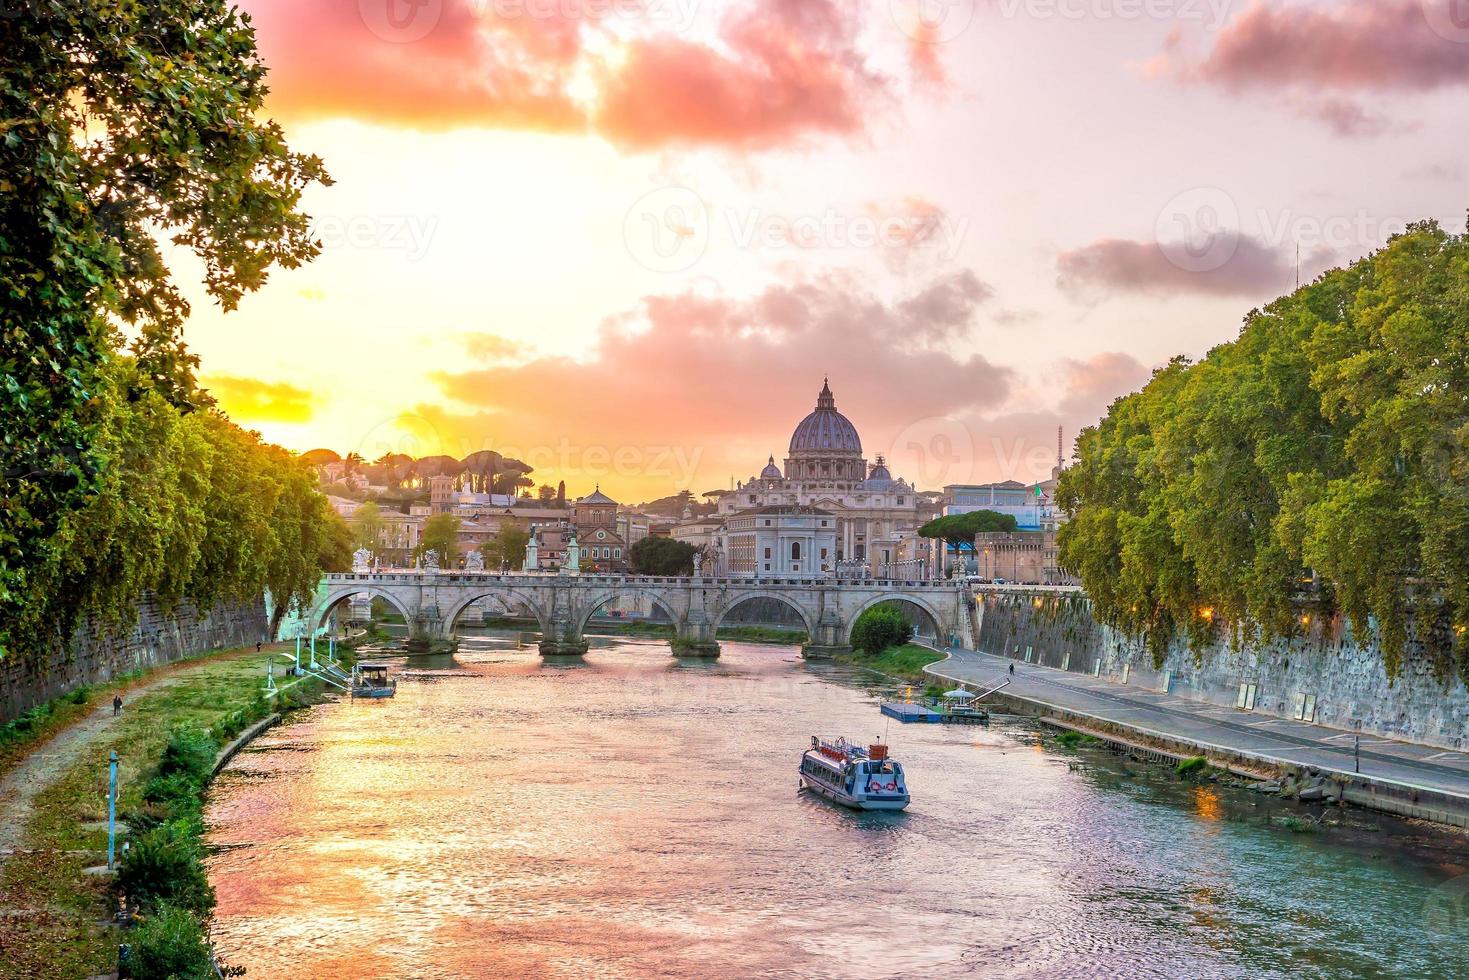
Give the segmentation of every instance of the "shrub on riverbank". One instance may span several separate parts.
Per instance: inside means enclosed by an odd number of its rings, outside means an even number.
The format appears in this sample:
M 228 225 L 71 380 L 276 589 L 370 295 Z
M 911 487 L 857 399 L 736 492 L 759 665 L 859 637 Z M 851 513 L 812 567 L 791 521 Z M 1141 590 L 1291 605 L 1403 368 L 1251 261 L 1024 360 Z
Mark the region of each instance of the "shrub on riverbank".
M 1056 737 L 1056 741 L 1063 746 L 1069 748 L 1102 744 L 1100 739 L 1087 733 L 1070 730 L 1063 730 Z
M 913 637 L 914 629 L 911 623 L 901 611 L 891 606 L 880 605 L 861 613 L 852 629 L 852 645 L 873 657 L 879 656 L 888 649 L 906 644 Z
M 153 915 L 146 918 L 130 933 L 126 961 L 128 975 L 139 980 L 146 978 L 171 978 L 175 980 L 213 980 L 217 977 L 205 928 L 201 922 L 187 911 L 165 904 Z M 224 968 L 220 971 L 226 976 L 238 976 L 245 972 L 240 968 Z
M 202 862 L 202 849 L 195 820 L 180 819 L 166 822 L 138 836 L 124 853 L 118 867 L 116 883 L 131 907 L 147 911 L 167 905 L 204 917 L 213 911 L 215 895 Z

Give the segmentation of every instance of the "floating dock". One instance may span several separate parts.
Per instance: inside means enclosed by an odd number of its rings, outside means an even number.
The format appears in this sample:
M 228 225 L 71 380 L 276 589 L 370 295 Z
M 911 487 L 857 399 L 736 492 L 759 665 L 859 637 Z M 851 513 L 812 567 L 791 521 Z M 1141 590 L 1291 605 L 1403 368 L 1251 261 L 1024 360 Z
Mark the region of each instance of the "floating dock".
M 984 724 L 988 722 L 988 713 L 982 710 L 946 711 L 931 705 L 902 702 L 886 702 L 881 704 L 881 713 L 905 723 Z

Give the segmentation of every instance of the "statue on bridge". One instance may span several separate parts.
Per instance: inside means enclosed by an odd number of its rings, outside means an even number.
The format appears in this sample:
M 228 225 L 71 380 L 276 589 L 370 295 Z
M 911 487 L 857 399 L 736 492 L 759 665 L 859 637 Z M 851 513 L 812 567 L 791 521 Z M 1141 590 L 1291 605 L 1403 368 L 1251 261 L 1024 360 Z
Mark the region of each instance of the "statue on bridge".
M 539 571 L 539 564 L 538 545 L 536 536 L 533 529 L 528 539 L 526 546 L 524 563 L 523 567 L 525 571 Z
M 465 571 L 470 572 L 481 572 L 485 571 L 485 563 L 483 554 L 477 549 L 468 553 L 465 562 Z
M 580 561 L 580 549 L 574 527 L 571 531 L 566 551 L 566 559 L 563 569 L 569 573 L 575 574 L 579 573 Z
M 433 549 L 429 549 L 424 553 L 422 567 L 425 572 L 440 572 L 440 559 L 438 551 Z
M 352 571 L 355 573 L 365 573 L 371 570 L 372 555 L 370 551 L 364 548 L 360 548 L 353 552 L 352 561 Z

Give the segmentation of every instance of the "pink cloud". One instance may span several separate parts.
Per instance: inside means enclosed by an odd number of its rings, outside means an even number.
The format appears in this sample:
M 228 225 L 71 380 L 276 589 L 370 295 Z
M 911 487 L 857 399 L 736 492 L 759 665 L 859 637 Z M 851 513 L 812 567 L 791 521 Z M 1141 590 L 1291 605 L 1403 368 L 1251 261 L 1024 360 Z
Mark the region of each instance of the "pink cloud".
M 793 426 L 814 402 L 823 374 L 829 374 L 840 408 L 863 427 L 869 457 L 887 450 L 888 440 L 919 419 L 993 410 L 1002 405 L 1014 380 L 1011 371 L 980 355 L 957 353 L 949 343 L 964 341 L 991 292 L 971 271 L 941 277 L 904 300 L 885 303 L 844 275 L 772 286 L 747 299 L 687 294 L 649 296 L 631 311 L 603 322 L 595 347 L 584 358 L 540 357 L 520 365 L 491 365 L 466 371 L 443 371 L 433 377 L 447 396 L 471 410 L 436 422 L 454 432 L 451 441 L 493 432 L 520 443 L 511 448 L 540 455 L 544 465 L 583 469 L 576 462 L 544 463 L 547 453 L 567 443 L 615 455 L 621 449 L 652 456 L 649 447 L 678 447 L 686 458 L 703 459 L 703 468 L 714 481 L 730 472 L 741 474 L 772 452 L 780 459 Z M 642 474 L 622 474 L 627 483 L 647 485 Z
M 1259 0 L 1219 32 L 1209 50 L 1200 56 L 1190 51 L 1180 31 L 1171 32 L 1161 53 L 1145 65 L 1147 74 L 1216 86 L 1229 91 L 1285 91 L 1285 104 L 1299 115 L 1326 125 L 1336 135 L 1352 138 L 1375 137 L 1404 127 L 1386 112 L 1363 105 L 1361 94 L 1418 93 L 1469 84 L 1469 26 L 1454 21 L 1454 6 L 1462 0 L 1353 0 L 1316 4 L 1267 4 Z
M 255 23 L 263 60 L 270 69 L 271 111 L 288 118 L 349 117 L 425 129 L 471 126 L 563 132 L 597 132 L 620 145 L 641 149 L 686 144 L 711 144 L 750 149 L 789 145 L 814 136 L 861 134 L 871 117 L 892 103 L 890 80 L 871 69 L 856 43 L 864 17 L 876 16 L 864 6 L 829 0 L 744 0 L 723 16 L 713 41 L 700 41 L 647 13 L 636 21 L 626 5 L 577 4 L 558 14 L 556 4 L 484 4 L 476 0 L 242 0 Z M 588 76 L 597 82 L 596 94 L 578 99 L 570 94 Z
M 1431 22 L 1433 0 L 1343 0 L 1322 5 L 1268 5 L 1259 1 L 1220 32 L 1211 50 L 1202 60 L 1174 65 L 1181 76 L 1235 89 L 1300 85 L 1323 89 L 1371 91 L 1390 90 L 1422 91 L 1469 83 L 1469 44 L 1457 43 Z M 1172 57 L 1180 56 L 1175 44 Z M 1442 0 L 1446 11 L 1450 0 Z
M 474 124 L 544 130 L 573 130 L 585 127 L 584 115 L 565 93 L 581 50 L 579 22 L 562 17 L 490 17 L 481 15 L 476 0 L 243 0 L 243 8 L 252 16 L 262 57 L 269 69 L 270 111 L 292 118 L 352 117 L 428 129 Z
M 860 130 L 874 99 L 886 91 L 886 82 L 869 68 L 855 47 L 862 6 L 839 4 L 836 0 L 758 0 L 728 13 L 721 24 L 721 38 L 730 54 L 676 36 L 661 34 L 634 41 L 623 64 L 603 74 L 596 128 L 617 143 L 644 149 L 669 143 L 712 143 L 751 148 L 789 143 L 809 133 L 851 134 Z
M 1272 246 L 1247 235 L 1239 235 L 1231 248 L 1224 239 L 1211 239 L 1208 248 L 1199 248 L 1193 255 L 1216 254 L 1218 264 L 1205 268 L 1182 261 L 1158 243 L 1107 238 L 1060 254 L 1057 259 L 1057 286 L 1076 297 L 1124 293 L 1241 296 L 1263 300 L 1288 292 L 1294 287 L 1295 263 L 1294 249 Z M 1331 265 L 1331 252 L 1315 249 L 1303 263 L 1303 275 L 1307 280 Z

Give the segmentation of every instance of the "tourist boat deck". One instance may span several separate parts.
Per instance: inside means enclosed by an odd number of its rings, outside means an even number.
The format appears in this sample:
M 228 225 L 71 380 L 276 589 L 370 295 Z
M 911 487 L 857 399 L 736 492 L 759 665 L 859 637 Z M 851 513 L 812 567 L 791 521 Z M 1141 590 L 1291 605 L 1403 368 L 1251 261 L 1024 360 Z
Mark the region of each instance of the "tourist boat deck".
M 886 745 L 878 743 L 862 748 L 843 738 L 828 740 L 812 735 L 810 748 L 802 754 L 799 779 L 801 787 L 847 807 L 864 810 L 903 810 L 911 802 L 901 764 L 889 758 Z
M 351 698 L 387 699 L 396 695 L 396 679 L 388 677 L 388 665 L 379 663 L 357 664 L 353 670 L 353 676 L 351 688 Z

